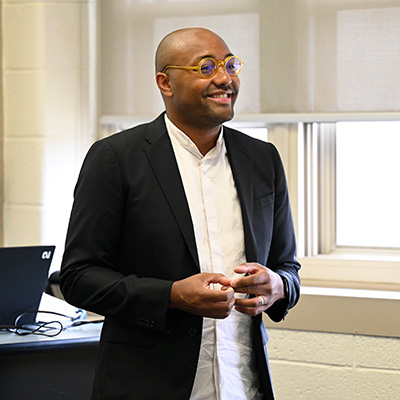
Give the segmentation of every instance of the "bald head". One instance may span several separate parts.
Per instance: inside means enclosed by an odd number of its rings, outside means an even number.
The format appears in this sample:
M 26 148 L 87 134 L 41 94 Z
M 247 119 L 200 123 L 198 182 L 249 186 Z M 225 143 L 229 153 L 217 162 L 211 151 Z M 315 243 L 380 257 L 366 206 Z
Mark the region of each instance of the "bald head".
M 161 72 L 168 65 L 179 65 L 179 59 L 189 51 L 193 51 L 196 45 L 209 38 L 218 39 L 224 43 L 223 39 L 213 32 L 204 28 L 184 28 L 171 32 L 162 39 L 156 51 L 155 62 L 156 73 Z
M 156 52 L 156 82 L 162 96 L 165 106 L 167 115 L 171 122 L 194 140 L 193 131 L 203 137 L 204 133 L 211 134 L 214 141 L 222 123 L 232 119 L 234 112 L 233 108 L 239 91 L 240 80 L 236 75 L 232 76 L 228 73 L 224 63 L 224 68 L 217 67 L 215 74 L 206 79 L 198 73 L 187 67 L 196 67 L 200 61 L 206 58 L 212 58 L 216 60 L 225 60 L 232 54 L 228 47 L 221 37 L 209 30 L 202 28 L 187 28 L 171 32 L 160 43 Z M 166 66 L 171 66 L 168 70 L 163 72 Z

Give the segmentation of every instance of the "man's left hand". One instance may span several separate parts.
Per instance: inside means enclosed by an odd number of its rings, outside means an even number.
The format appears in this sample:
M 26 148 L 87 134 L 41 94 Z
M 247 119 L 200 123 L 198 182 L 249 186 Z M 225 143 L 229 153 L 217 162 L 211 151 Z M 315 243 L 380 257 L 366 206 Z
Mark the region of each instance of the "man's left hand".
M 243 299 L 236 299 L 235 305 L 235 309 L 240 312 L 253 316 L 265 311 L 270 307 L 278 300 L 284 298 L 284 287 L 282 279 L 277 273 L 258 263 L 243 263 L 234 269 L 235 272 L 241 274 L 247 274 L 245 276 L 231 280 L 230 285 L 236 293 L 244 293 L 254 295 L 254 297 Z

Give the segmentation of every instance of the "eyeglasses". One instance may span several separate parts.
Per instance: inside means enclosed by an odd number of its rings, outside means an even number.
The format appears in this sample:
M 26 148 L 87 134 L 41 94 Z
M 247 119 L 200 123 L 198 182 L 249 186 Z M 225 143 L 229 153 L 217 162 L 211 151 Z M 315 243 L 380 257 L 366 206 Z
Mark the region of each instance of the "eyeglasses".
M 195 70 L 199 73 L 201 77 L 206 79 L 211 78 L 216 75 L 219 67 L 222 66 L 224 67 L 227 74 L 232 77 L 237 76 L 241 70 L 243 64 L 240 58 L 232 55 L 228 57 L 222 61 L 218 61 L 212 58 L 205 58 L 201 60 L 197 66 L 180 66 L 168 65 L 162 70 L 163 74 L 168 68 L 191 70 Z

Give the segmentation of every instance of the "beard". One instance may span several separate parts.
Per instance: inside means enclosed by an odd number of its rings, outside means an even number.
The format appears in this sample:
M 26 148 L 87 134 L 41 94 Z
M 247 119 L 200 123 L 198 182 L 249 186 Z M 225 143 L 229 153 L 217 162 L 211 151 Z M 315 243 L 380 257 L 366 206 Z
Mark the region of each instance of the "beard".
M 234 100 L 231 105 L 224 106 L 220 110 L 221 106 L 217 109 L 214 107 L 210 107 L 203 111 L 205 112 L 200 114 L 198 122 L 202 124 L 206 127 L 215 127 L 220 125 L 226 122 L 231 120 L 234 116 Z

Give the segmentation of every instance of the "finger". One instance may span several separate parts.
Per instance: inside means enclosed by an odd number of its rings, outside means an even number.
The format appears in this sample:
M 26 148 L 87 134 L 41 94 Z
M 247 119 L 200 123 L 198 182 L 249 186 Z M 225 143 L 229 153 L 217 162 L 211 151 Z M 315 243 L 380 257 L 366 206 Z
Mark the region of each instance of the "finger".
M 253 274 L 258 272 L 260 268 L 261 265 L 260 264 L 250 263 L 244 263 L 246 264 L 242 264 L 234 268 L 234 272 L 238 273 L 239 274 Z
M 230 286 L 231 280 L 224 275 L 219 273 L 202 273 L 198 275 L 200 275 L 206 285 L 209 285 L 214 283 L 219 284 L 222 286 Z
M 252 315 L 256 315 L 264 311 L 268 308 L 269 308 L 269 304 L 267 303 L 267 299 L 263 296 L 258 296 L 250 299 L 236 299 L 235 305 L 235 309 L 240 312 L 245 314 Z
M 221 292 L 222 290 L 226 296 L 227 300 L 231 300 L 233 299 L 234 301 L 235 296 L 235 292 L 233 288 L 229 287 L 227 287 L 227 288 L 223 290 L 221 288 Z
M 225 290 L 213 289 L 207 290 L 204 294 L 205 300 L 211 302 L 226 302 L 231 300 L 234 299 L 234 292 L 233 288 L 230 287 Z
M 211 316 L 215 318 L 225 318 L 229 315 L 235 304 L 234 290 L 230 288 L 227 298 L 222 301 L 204 301 L 203 305 L 207 310 L 208 316 Z
M 219 319 L 221 319 L 225 318 L 229 316 L 235 304 L 234 299 L 232 299 L 227 302 L 221 303 L 213 303 L 212 306 L 208 307 L 207 310 L 204 314 L 204 316 L 207 316 Z
M 238 273 L 255 273 L 260 270 L 266 269 L 266 267 L 259 263 L 253 262 L 251 263 L 243 263 L 239 265 L 234 268 L 234 271 Z
M 264 309 L 259 307 L 257 308 L 251 307 L 247 307 L 235 306 L 235 310 L 243 314 L 245 314 L 251 316 L 255 316 L 263 312 L 264 310 Z
M 236 289 L 236 288 L 247 287 L 255 287 L 259 285 L 267 284 L 269 281 L 269 276 L 267 272 L 263 270 L 262 271 L 258 271 L 258 273 L 250 275 L 243 277 L 237 278 L 231 281 L 231 286 Z
M 249 308 L 254 308 L 260 306 L 261 306 L 261 302 L 259 298 L 257 297 L 253 297 L 251 298 L 246 298 L 244 299 L 240 298 L 236 298 L 235 305 L 235 306 L 239 306 Z
M 235 287 L 234 289 L 235 293 L 248 294 L 253 294 L 255 295 L 261 292 L 260 286 L 243 286 L 241 287 Z

